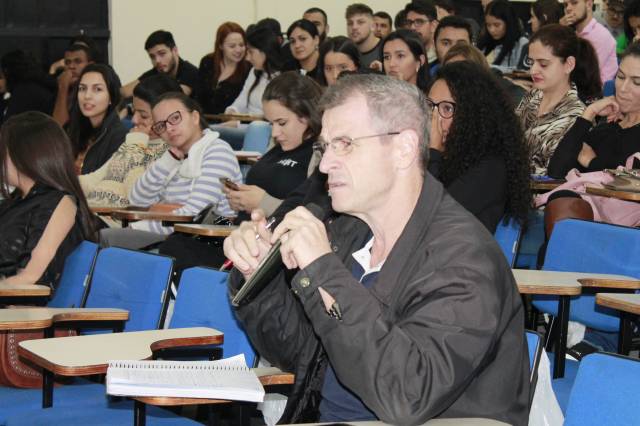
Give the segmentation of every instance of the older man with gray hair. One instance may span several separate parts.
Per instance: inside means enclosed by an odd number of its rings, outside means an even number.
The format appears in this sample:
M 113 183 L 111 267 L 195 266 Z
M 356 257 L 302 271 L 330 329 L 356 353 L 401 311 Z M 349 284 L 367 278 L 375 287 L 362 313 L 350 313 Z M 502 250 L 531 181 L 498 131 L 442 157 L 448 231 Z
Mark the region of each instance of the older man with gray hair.
M 320 171 L 328 175 L 328 189 L 335 215 L 323 223 L 302 206 L 288 213 L 272 234 L 266 229 L 264 216 L 258 211 L 224 242 L 225 253 L 236 267 L 230 278 L 231 294 L 251 275 L 272 245 L 279 239 L 285 267 L 253 301 L 238 308 L 236 312 L 258 352 L 277 366 L 297 376 L 285 411 L 284 422 L 377 420 L 404 425 L 420 424 L 434 417 L 485 417 L 519 425 L 527 424 L 529 386 L 527 353 L 523 327 L 523 308 L 511 271 L 494 239 L 478 221 L 447 194 L 440 183 L 426 172 L 430 115 L 423 96 L 415 86 L 385 76 L 357 75 L 345 77 L 328 89 L 321 101 L 323 110 Z

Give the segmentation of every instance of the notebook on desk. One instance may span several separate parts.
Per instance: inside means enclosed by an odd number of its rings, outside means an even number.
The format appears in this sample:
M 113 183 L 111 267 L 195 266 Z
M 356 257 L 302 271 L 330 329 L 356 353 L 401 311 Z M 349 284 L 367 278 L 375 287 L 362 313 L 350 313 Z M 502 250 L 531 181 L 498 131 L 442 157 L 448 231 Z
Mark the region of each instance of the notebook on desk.
M 264 389 L 256 375 L 252 370 L 248 368 L 243 355 L 238 355 L 234 357 L 217 361 L 143 361 L 117 360 L 109 362 L 106 379 L 106 394 L 124 396 L 171 397 L 219 399 L 258 402 L 262 402 L 264 397 Z

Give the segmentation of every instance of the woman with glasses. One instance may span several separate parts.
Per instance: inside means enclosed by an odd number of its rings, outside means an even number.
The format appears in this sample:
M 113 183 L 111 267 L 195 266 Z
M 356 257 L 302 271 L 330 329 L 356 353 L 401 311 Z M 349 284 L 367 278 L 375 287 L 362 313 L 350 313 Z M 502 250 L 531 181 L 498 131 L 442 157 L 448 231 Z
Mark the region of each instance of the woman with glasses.
M 525 223 L 530 201 L 529 180 L 527 154 L 520 125 L 507 96 L 501 89 L 496 77 L 478 65 L 467 61 L 449 63 L 439 69 L 429 91 L 427 101 L 433 110 L 431 127 L 429 172 L 439 179 L 455 199 L 481 221 L 492 234 L 501 218 L 506 216 Z
M 120 120 L 116 108 L 120 100 L 120 80 L 116 73 L 109 65 L 101 64 L 90 64 L 85 67 L 79 79 L 76 102 L 72 108 L 68 131 L 73 147 L 74 154 L 76 158 L 76 167 L 79 174 L 85 174 L 95 171 L 105 163 L 117 150 L 124 141 L 127 130 Z
M 214 52 L 208 54 L 202 58 L 199 67 L 199 75 L 202 86 L 198 92 L 198 100 L 204 112 L 208 114 L 221 114 L 236 99 L 240 92 L 251 68 L 251 64 L 246 59 L 246 39 L 244 30 L 240 25 L 234 22 L 225 22 L 217 28 Z
M 321 87 L 311 79 L 294 72 L 286 72 L 275 78 L 267 87 L 263 96 L 263 106 L 266 118 L 272 125 L 272 136 L 276 145 L 264 155 L 249 171 L 246 178 L 246 185 L 238 185 L 237 189 L 227 187 L 223 189 L 232 208 L 239 212 L 238 221 L 249 220 L 249 215 L 255 208 L 261 208 L 268 217 L 275 210 L 284 198 L 307 178 L 309 172 L 315 165 L 310 166 L 313 150 L 313 144 L 319 136 L 321 128 L 321 115 L 316 106 L 322 93 Z
M 577 36 L 573 29 L 559 24 L 550 24 L 543 27 L 531 37 L 529 48 L 529 57 L 533 89 L 522 99 L 516 111 L 521 121 L 530 153 L 530 172 L 539 175 L 546 175 L 548 163 L 560 141 L 579 116 L 583 113 L 585 106 L 582 100 L 592 100 L 601 96 L 601 86 L 597 55 L 590 42 Z
M 181 92 L 170 92 L 160 96 L 156 101 L 152 111 L 154 122 L 151 129 L 163 139 L 169 146 L 168 150 L 146 170 L 136 182 L 129 197 L 130 204 L 137 206 L 148 207 L 150 211 L 164 212 L 180 215 L 196 215 L 210 205 L 214 205 L 216 214 L 233 217 L 235 213 L 230 207 L 222 192 L 221 180 L 226 178 L 236 183 L 240 183 L 242 178 L 237 160 L 230 146 L 218 137 L 218 133 L 208 129 L 202 118 L 200 106 L 192 99 Z M 133 223 L 127 229 L 109 229 L 101 231 L 101 241 L 105 246 L 114 245 L 130 248 L 141 248 L 164 240 L 174 230 L 158 221 L 141 220 Z
M 482 50 L 491 66 L 499 69 L 504 72 L 508 72 L 518 69 L 529 69 L 525 62 L 526 56 L 526 49 L 528 42 L 527 38 L 523 36 L 520 22 L 511 4 L 506 0 L 494 0 L 489 3 L 485 10 L 485 31 L 478 43 L 478 48 Z
M 425 66 L 426 59 L 426 55 L 422 41 L 414 31 L 401 29 L 391 33 L 383 40 L 382 53 L 383 70 L 385 74 L 418 86 L 423 92 L 427 89 L 428 83 L 428 67 Z

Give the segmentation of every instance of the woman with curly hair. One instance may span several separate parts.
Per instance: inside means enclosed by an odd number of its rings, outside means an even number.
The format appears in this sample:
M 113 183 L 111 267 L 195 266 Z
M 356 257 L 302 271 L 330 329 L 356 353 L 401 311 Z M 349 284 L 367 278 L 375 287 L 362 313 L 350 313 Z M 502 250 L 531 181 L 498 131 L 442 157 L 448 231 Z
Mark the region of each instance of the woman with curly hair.
M 439 69 L 429 91 L 427 101 L 433 110 L 431 127 L 429 171 L 440 180 L 454 198 L 481 221 L 492 234 L 502 217 L 512 218 L 524 225 L 531 200 L 529 185 L 528 157 L 519 121 L 513 110 L 511 103 L 500 86 L 496 77 L 475 63 L 463 61 L 448 64 Z

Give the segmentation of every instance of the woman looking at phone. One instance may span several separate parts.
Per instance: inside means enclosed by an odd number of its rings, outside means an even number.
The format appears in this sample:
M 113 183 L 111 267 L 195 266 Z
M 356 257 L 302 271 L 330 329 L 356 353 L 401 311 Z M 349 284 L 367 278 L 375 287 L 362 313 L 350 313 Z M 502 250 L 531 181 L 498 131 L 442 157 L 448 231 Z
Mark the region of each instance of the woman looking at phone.
M 265 117 L 272 125 L 272 135 L 276 145 L 264 155 L 249 171 L 246 178 L 246 184 L 239 184 L 236 190 L 226 184 L 223 190 L 232 208 L 239 212 L 238 221 L 246 220 L 251 211 L 257 208 L 263 209 L 266 215 L 270 215 L 287 195 L 306 179 L 313 151 L 313 144 L 319 135 L 321 127 L 321 117 L 317 109 L 317 104 L 321 94 L 321 87 L 311 79 L 294 72 L 287 72 L 273 79 L 266 88 L 262 100 Z

